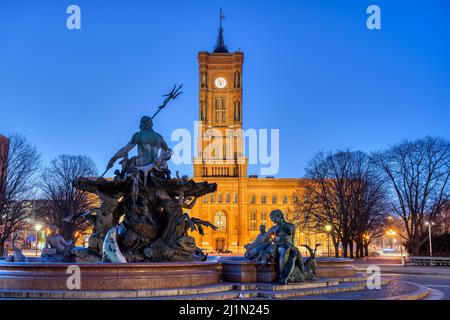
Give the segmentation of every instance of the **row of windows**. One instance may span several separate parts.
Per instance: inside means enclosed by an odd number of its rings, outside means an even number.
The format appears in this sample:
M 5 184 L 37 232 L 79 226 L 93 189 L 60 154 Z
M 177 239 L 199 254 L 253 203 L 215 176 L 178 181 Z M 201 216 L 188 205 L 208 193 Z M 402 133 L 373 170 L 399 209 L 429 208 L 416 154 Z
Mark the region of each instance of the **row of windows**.
M 220 176 L 218 177 L 227 176 L 237 176 L 238 174 L 238 168 L 232 167 L 213 167 L 208 170 L 209 169 L 205 167 L 203 168 L 202 169 L 202 175 L 205 176 Z
M 217 193 L 217 203 L 226 203 L 230 203 L 231 201 L 231 199 L 233 203 L 237 203 L 238 201 L 238 197 L 237 193 L 235 193 L 232 195 L 232 199 L 230 193 L 226 193 L 224 198 L 222 193 Z M 210 203 L 215 203 L 216 201 L 216 193 L 212 193 L 209 197 Z M 208 197 L 206 196 L 203 197 L 203 202 L 206 203 L 208 202 Z
M 218 169 L 223 169 L 223 171 L 213 171 L 212 174 L 223 175 L 229 174 L 229 170 L 224 170 L 229 168 L 215 168 Z M 282 204 L 287 204 L 288 202 L 288 196 L 283 194 L 281 198 Z M 218 193 L 217 196 L 217 203 L 223 203 L 223 197 L 222 193 Z M 277 204 L 278 202 L 278 198 L 275 194 L 271 198 L 271 204 Z M 210 202 L 215 204 L 216 200 L 216 194 L 214 193 L 210 195 Z M 256 197 L 255 195 L 251 195 L 250 200 L 250 204 L 256 204 Z M 261 197 L 261 204 L 267 204 L 267 198 L 264 194 Z M 230 203 L 230 194 L 226 192 L 225 197 L 225 203 Z M 237 193 L 233 193 L 233 203 L 237 203 L 238 201 L 238 197 Z M 206 203 L 208 202 L 208 197 L 204 196 L 206 197 L 203 197 L 203 202 Z M 205 175 L 208 172 L 204 171 Z
M 277 204 L 278 200 L 278 197 L 275 195 L 274 194 L 271 198 L 271 203 L 273 204 Z M 283 204 L 287 204 L 288 202 L 288 196 L 286 195 L 282 195 L 281 200 Z M 252 204 L 256 204 L 256 195 L 251 195 L 250 198 L 250 203 Z M 261 198 L 261 204 L 265 204 L 267 203 L 267 199 L 266 195 L 262 195 Z
M 249 213 L 249 225 L 248 227 L 249 231 L 256 231 L 259 227 L 259 225 L 265 225 L 267 227 L 270 222 L 268 219 L 268 214 L 266 210 L 262 210 L 260 213 L 260 219 L 259 224 L 258 226 L 257 223 L 257 216 L 258 214 L 256 210 L 252 209 Z M 225 212 L 221 211 L 217 211 L 214 215 L 214 225 L 217 226 L 217 231 L 221 231 L 222 232 L 226 231 L 227 227 L 227 220 Z
M 226 100 L 223 96 L 222 98 L 216 97 L 215 102 L 215 114 L 214 121 L 219 124 L 220 122 L 225 123 L 226 121 Z M 241 121 L 241 106 L 240 101 L 236 100 L 234 103 L 234 108 L 233 121 L 237 122 Z M 207 104 L 206 102 L 202 101 L 200 107 L 200 121 L 208 121 L 208 117 Z

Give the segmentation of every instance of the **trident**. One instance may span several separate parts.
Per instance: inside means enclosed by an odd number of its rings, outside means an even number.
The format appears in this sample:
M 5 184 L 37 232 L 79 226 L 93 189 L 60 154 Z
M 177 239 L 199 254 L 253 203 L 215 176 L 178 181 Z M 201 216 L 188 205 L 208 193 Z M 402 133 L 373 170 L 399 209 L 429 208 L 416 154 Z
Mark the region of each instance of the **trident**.
M 184 84 L 182 84 L 177 87 L 176 88 L 176 83 L 173 87 L 173 88 L 170 93 L 163 95 L 165 98 L 163 102 L 158 108 L 158 109 L 151 118 L 152 119 L 154 119 L 159 112 L 166 107 L 166 106 L 170 100 L 174 100 L 182 93 L 184 92 L 180 91 L 183 85 Z

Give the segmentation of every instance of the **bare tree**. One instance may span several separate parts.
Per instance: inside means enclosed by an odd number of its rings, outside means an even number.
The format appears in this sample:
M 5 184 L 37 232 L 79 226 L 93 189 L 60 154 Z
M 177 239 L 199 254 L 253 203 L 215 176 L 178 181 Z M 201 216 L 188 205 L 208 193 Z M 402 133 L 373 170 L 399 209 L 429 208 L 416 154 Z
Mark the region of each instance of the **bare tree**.
M 337 257 L 339 243 L 342 243 L 343 257 L 353 257 L 356 244 L 356 256 L 365 256 L 368 252 L 368 244 L 379 234 L 384 218 L 387 214 L 386 207 L 386 194 L 385 183 L 376 172 L 370 158 L 364 152 L 339 151 L 334 153 L 329 153 L 320 152 L 311 160 L 306 169 L 306 176 L 307 180 L 302 187 L 303 199 L 300 210 L 304 211 L 311 225 L 322 233 L 326 225 L 332 225 L 330 235 L 334 245 Z
M 31 212 L 27 207 L 24 201 L 31 198 L 34 192 L 34 178 L 39 168 L 40 157 L 35 146 L 31 143 L 23 136 L 18 134 L 15 134 L 9 137 L 9 147 L 7 152 L 0 152 L 0 256 L 3 256 L 5 243 L 11 235 L 24 227 L 28 223 L 27 219 L 30 218 Z
M 406 140 L 374 155 L 377 164 L 389 181 L 392 195 L 391 203 L 392 209 L 403 221 L 407 238 L 408 250 L 410 254 L 419 255 L 421 243 L 427 240 L 425 222 L 434 220 L 442 210 L 449 197 L 450 159 L 450 142 L 445 139 L 433 137 L 426 137 L 418 140 Z
M 59 227 L 63 236 L 67 239 L 74 239 L 75 235 L 77 231 L 83 234 L 89 226 L 88 220 L 76 216 L 93 209 L 96 201 L 92 196 L 73 187 L 72 182 L 76 177 L 88 177 L 97 176 L 97 170 L 93 161 L 86 156 L 74 155 L 61 155 L 52 161 L 43 171 L 41 177 L 41 189 L 43 196 L 46 201 L 42 201 L 39 217 L 48 224 L 53 224 Z M 72 215 L 74 219 L 65 219 Z

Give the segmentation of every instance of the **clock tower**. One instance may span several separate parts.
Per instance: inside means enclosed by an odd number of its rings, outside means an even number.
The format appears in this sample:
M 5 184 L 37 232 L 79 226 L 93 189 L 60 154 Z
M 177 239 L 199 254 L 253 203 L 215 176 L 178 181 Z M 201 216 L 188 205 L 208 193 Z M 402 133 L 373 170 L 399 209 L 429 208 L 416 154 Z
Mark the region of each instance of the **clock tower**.
M 194 159 L 194 177 L 247 177 L 247 161 L 244 155 L 242 125 L 242 68 L 244 57 L 243 52 L 229 52 L 224 40 L 222 24 L 223 15 L 221 11 L 220 18 L 220 24 L 216 46 L 212 52 L 202 51 L 198 53 L 199 75 L 199 125 L 196 157 Z

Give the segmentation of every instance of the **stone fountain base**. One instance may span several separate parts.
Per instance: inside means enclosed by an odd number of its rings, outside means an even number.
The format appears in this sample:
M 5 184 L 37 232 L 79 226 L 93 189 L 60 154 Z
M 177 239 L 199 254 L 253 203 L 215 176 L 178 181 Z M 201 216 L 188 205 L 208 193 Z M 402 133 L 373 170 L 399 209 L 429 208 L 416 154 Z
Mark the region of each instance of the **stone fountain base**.
M 223 268 L 222 273 L 222 277 L 223 281 L 244 283 L 261 282 L 274 282 L 277 276 L 275 263 L 271 263 L 266 265 L 259 265 L 249 261 L 244 260 L 243 257 L 222 257 L 218 259 L 222 264 Z M 356 271 L 352 264 L 353 259 L 339 258 L 316 258 L 317 267 L 316 271 L 318 278 L 328 278 L 351 277 L 355 275 Z
M 241 257 L 212 257 L 206 262 L 154 263 L 132 263 L 124 264 L 102 263 L 51 263 L 47 261 L 36 261 L 25 263 L 10 263 L 0 262 L 0 298 L 37 299 L 102 299 L 157 298 L 184 299 L 231 299 L 241 295 L 248 291 L 248 298 L 263 296 L 268 292 L 278 292 L 283 286 L 271 283 L 276 277 L 276 266 L 272 264 L 262 266 L 245 260 Z M 364 285 L 364 279 L 356 276 L 351 259 L 317 258 L 317 273 L 320 278 L 316 281 L 287 285 L 289 289 L 301 290 L 294 295 L 307 294 L 314 294 L 315 290 L 330 292 L 337 290 L 349 290 L 344 283 L 355 282 L 353 290 L 361 290 Z M 68 288 L 67 282 L 73 274 L 68 268 L 77 265 L 80 269 L 81 289 Z M 312 292 L 299 292 L 307 288 Z
M 25 263 L 0 263 L 0 290 L 19 290 L 58 291 L 68 289 L 67 280 L 74 272 L 68 271 L 68 267 L 75 265 L 80 268 L 81 290 L 86 291 L 103 291 L 144 290 L 182 288 L 202 286 L 219 283 L 221 278 L 221 264 L 216 261 L 200 262 L 160 263 L 137 263 L 119 264 L 91 263 L 79 264 L 35 262 Z

